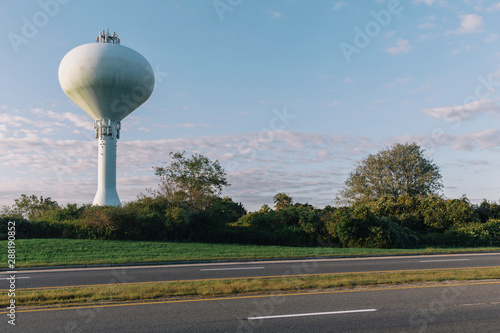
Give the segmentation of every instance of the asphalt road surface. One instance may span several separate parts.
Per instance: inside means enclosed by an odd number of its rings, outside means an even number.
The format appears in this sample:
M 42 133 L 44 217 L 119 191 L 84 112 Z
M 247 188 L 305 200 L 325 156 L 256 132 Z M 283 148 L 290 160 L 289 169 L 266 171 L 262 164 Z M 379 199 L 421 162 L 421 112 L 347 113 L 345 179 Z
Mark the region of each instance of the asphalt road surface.
M 33 288 L 46 288 L 64 286 L 78 286 L 104 284 L 137 283 L 167 281 L 230 278 L 283 276 L 295 275 L 391 271 L 406 270 L 437 269 L 453 269 L 500 266 L 500 253 L 484 253 L 478 254 L 407 256 L 385 257 L 346 258 L 328 259 L 264 261 L 199 264 L 183 264 L 91 268 L 53 269 L 16 271 L 16 289 Z M 11 273 L 4 271 L 0 273 L 0 290 L 7 290 L 9 285 L 8 279 Z
M 8 324 L 6 314 L 2 312 L 0 326 L 1 332 L 157 332 L 454 332 L 500 332 L 500 281 L 485 281 L 462 284 L 406 286 L 387 288 L 364 288 L 339 291 L 310 292 L 302 294 L 263 296 L 251 296 L 157 302 L 153 303 L 129 303 L 109 306 L 57 309 L 19 310 L 16 314 L 15 326 Z

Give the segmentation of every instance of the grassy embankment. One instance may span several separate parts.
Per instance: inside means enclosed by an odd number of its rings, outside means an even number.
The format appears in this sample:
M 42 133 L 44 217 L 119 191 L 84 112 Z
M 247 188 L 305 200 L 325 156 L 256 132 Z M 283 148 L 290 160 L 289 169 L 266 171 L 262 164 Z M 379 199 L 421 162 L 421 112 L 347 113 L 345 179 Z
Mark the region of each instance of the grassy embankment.
M 223 244 L 160 242 L 83 240 L 67 239 L 17 239 L 16 244 L 16 268 L 48 266 L 110 264 L 143 263 L 182 261 L 238 260 L 253 259 L 290 258 L 332 256 L 361 256 L 415 254 L 450 253 L 500 251 L 500 248 L 433 248 L 411 249 L 369 249 L 347 248 L 263 246 L 251 245 Z M 0 241 L 0 268 L 7 269 L 7 241 Z

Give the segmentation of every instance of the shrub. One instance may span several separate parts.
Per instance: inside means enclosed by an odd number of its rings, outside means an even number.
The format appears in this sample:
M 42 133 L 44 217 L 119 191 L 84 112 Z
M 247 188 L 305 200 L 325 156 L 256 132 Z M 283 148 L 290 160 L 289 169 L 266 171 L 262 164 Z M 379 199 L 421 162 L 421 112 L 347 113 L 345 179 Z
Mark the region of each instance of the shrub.
M 135 213 L 122 207 L 108 206 L 92 206 L 85 210 L 82 216 L 81 223 L 81 227 L 89 230 L 91 237 L 95 237 L 97 239 L 114 239 L 118 240 L 135 239 L 140 239 L 142 228 L 137 222 Z
M 385 196 L 379 199 L 378 201 L 369 203 L 368 206 L 375 215 L 379 217 L 387 217 L 402 226 L 417 232 L 424 231 L 426 227 L 424 223 L 424 219 L 420 213 L 419 209 L 421 198 L 411 197 L 407 195 L 402 195 L 397 198 L 397 200 L 393 198 Z
M 351 214 L 339 213 L 340 218 L 336 228 L 337 237 L 344 247 L 360 247 L 383 248 L 393 248 L 398 247 L 402 248 L 406 247 L 415 246 L 419 239 L 408 229 L 400 226 L 387 217 L 377 217 L 366 207 L 361 207 L 352 211 Z
M 16 239 L 27 238 L 58 238 L 65 237 L 73 233 L 75 228 L 73 224 L 69 223 L 40 221 L 30 221 L 20 218 L 15 219 L 9 218 L 4 218 L 0 217 L 0 239 L 7 239 L 7 229 L 9 221 L 15 222 L 16 232 Z
M 453 226 L 448 230 L 443 233 L 444 238 L 443 239 L 444 244 L 448 246 L 486 246 L 490 244 L 489 238 L 483 224 L 479 223 L 468 223 L 464 224 L 458 224 Z
M 446 206 L 447 218 L 451 225 L 466 223 L 475 222 L 479 222 L 474 208 L 466 197 L 463 197 L 459 199 L 452 199 L 446 200 Z
M 326 230 L 329 236 L 335 241 L 340 241 L 338 231 L 339 231 L 338 226 L 344 221 L 350 219 L 350 208 L 346 207 L 342 207 L 337 209 L 333 212 L 325 216 L 326 221 L 325 222 Z
M 448 218 L 446 203 L 444 199 L 437 196 L 433 195 L 427 197 L 421 201 L 420 206 L 420 212 L 423 217 L 423 221 L 426 226 L 430 229 L 436 231 L 443 231 L 447 229 L 451 226 L 451 222 Z
M 485 225 L 484 223 L 484 229 L 487 231 L 488 235 L 492 241 L 496 244 L 500 244 L 500 220 L 498 219 L 489 219 Z
M 486 200 L 484 200 L 479 205 L 475 207 L 475 213 L 480 222 L 484 223 L 488 221 L 490 219 L 500 219 L 500 205 L 494 202 L 491 203 Z

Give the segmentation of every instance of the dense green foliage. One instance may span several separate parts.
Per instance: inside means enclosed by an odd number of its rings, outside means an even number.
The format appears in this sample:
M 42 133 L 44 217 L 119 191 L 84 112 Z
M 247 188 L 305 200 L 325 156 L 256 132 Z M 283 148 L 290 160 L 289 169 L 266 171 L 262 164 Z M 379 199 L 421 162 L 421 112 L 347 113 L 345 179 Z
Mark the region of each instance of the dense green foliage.
M 233 222 L 246 213 L 242 205 L 234 202 L 228 198 L 215 198 L 210 207 L 202 211 L 179 206 L 173 206 L 163 197 L 144 197 L 126 204 L 122 207 L 108 206 L 88 206 L 80 207 L 75 213 L 74 204 L 48 211 L 36 218 L 28 220 L 14 216 L 3 215 L 0 219 L 1 230 L 7 230 L 7 221 L 16 221 L 17 238 L 31 238 L 64 237 L 83 239 L 138 240 L 151 240 L 216 241 L 219 234 L 225 232 L 226 221 Z
M 478 205 L 471 204 L 465 197 L 458 199 L 447 199 L 437 196 L 430 196 L 420 199 L 402 195 L 398 199 L 383 197 L 377 201 L 345 207 L 319 209 L 307 204 L 294 203 L 287 199 L 289 204 L 272 209 L 265 205 L 259 211 L 247 213 L 241 204 L 233 201 L 229 198 L 213 198 L 211 205 L 203 210 L 194 210 L 188 206 L 174 205 L 165 197 L 142 197 L 121 207 L 106 206 L 102 207 L 69 205 L 55 208 L 36 213 L 34 218 L 28 220 L 16 215 L 7 215 L 12 209 L 5 211 L 0 220 L 0 230 L 6 230 L 8 221 L 16 221 L 17 238 L 64 238 L 114 240 L 156 240 L 193 241 L 271 245 L 344 247 L 401 248 L 424 246 L 500 246 L 500 204 L 484 201 Z M 6 233 L 0 233 L 0 239 L 6 239 Z

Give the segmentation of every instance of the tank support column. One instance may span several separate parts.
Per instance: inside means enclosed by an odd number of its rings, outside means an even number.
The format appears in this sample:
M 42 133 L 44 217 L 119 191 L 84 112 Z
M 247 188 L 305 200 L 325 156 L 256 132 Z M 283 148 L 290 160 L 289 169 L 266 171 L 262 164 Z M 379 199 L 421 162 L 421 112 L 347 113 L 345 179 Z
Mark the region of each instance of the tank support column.
M 116 158 L 117 138 L 119 140 L 120 122 L 116 122 L 109 119 L 101 119 L 95 121 L 94 125 L 96 132 L 96 136 L 99 140 L 98 155 L 98 188 L 92 205 L 108 205 L 119 206 L 120 202 L 116 188 Z

